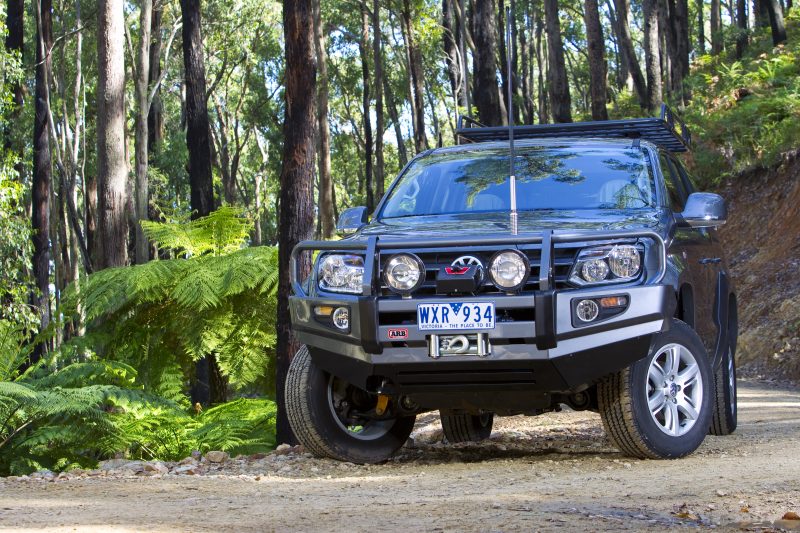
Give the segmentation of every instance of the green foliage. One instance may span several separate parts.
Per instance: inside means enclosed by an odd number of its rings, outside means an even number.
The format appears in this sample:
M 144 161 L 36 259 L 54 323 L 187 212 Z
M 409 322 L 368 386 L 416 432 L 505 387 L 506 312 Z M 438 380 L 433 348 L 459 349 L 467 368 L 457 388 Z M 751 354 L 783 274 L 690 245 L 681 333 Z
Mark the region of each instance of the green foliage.
M 58 470 L 79 466 L 90 466 L 95 462 L 98 451 L 94 444 L 111 435 L 120 433 L 115 425 L 112 412 L 143 402 L 161 402 L 135 388 L 135 370 L 121 363 L 98 361 L 71 364 L 59 370 L 54 369 L 52 363 L 42 361 L 20 374 L 18 370 L 25 354 L 18 351 L 3 351 L 0 355 L 0 447 L 0 474 L 25 473 L 44 468 Z
M 179 217 L 176 221 L 165 223 L 149 221 L 142 221 L 142 226 L 147 237 L 160 247 L 182 253 L 188 257 L 202 255 L 210 253 L 217 256 L 232 252 L 241 248 L 245 243 L 252 229 L 253 223 L 242 215 L 242 210 L 234 207 L 224 206 L 207 216 L 189 222 L 184 217 Z
M 276 407 L 273 401 L 254 399 L 239 399 L 214 407 L 196 416 L 191 416 L 182 411 L 151 405 L 142 405 L 137 409 L 131 409 L 115 417 L 115 422 L 120 430 L 118 434 L 110 434 L 102 443 L 103 447 L 110 450 L 127 449 L 129 457 L 141 459 L 180 460 L 196 450 L 204 453 L 211 450 L 223 450 L 232 455 L 250 454 L 271 449 L 275 444 L 275 427 Z
M 800 117 L 800 21 L 793 11 L 787 21 L 788 44 L 773 48 L 769 32 L 762 31 L 752 36 L 752 41 L 741 60 L 733 60 L 724 56 L 699 58 L 696 69 L 689 81 L 694 98 L 684 114 L 698 142 L 693 157 L 694 170 L 705 186 L 714 186 L 726 177 L 757 166 L 769 166 L 779 161 L 782 154 L 800 146 L 800 130 L 796 126 Z
M 234 455 L 268 450 L 275 445 L 275 404 L 267 400 L 241 399 L 217 406 L 194 417 L 172 402 L 145 392 L 137 383 L 137 372 L 124 363 L 100 360 L 71 364 L 56 370 L 52 362 L 42 362 L 20 374 L 18 370 L 25 354 L 4 350 L 0 356 L 0 474 L 26 474 L 39 469 L 61 470 L 93 467 L 99 459 L 109 458 L 121 453 L 133 458 L 179 460 L 194 451 L 224 450 Z M 0 320 L 0 343 L 4 324 Z
M 140 370 L 139 381 L 148 391 L 180 401 L 193 361 L 210 354 L 215 355 L 222 371 L 237 390 L 263 381 L 275 344 L 276 291 L 278 282 L 277 249 L 267 247 L 241 248 L 250 230 L 250 224 L 233 209 L 222 209 L 207 217 L 186 223 L 152 223 L 147 226 L 148 235 L 160 246 L 176 247 L 189 258 L 154 261 L 141 265 L 105 270 L 89 276 L 67 294 L 64 311 L 66 317 L 81 312 L 88 324 L 87 335 L 80 342 L 89 343 L 102 358 L 126 362 Z

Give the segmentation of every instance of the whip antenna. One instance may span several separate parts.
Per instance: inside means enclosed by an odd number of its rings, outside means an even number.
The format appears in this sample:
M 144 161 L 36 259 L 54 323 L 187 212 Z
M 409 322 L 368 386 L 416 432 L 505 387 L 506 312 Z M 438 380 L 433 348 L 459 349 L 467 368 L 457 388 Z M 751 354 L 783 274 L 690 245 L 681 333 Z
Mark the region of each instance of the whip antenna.
M 518 235 L 518 229 L 516 188 L 515 163 L 514 127 L 513 100 L 513 77 L 511 51 L 513 49 L 511 25 L 512 23 L 511 14 L 511 10 L 509 6 L 506 7 L 506 58 L 507 78 L 508 82 L 507 87 L 508 124 L 509 132 L 509 164 L 510 206 L 510 220 L 512 235 Z

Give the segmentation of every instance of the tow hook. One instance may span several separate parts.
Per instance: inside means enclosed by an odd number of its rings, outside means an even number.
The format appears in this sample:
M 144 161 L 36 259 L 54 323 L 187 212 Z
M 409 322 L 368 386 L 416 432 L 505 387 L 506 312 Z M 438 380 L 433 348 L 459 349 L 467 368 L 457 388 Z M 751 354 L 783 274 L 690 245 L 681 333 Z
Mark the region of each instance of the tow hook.
M 389 396 L 381 394 L 379 393 L 376 406 L 375 411 L 378 416 L 382 416 L 386 411 L 388 406 L 389 400 Z

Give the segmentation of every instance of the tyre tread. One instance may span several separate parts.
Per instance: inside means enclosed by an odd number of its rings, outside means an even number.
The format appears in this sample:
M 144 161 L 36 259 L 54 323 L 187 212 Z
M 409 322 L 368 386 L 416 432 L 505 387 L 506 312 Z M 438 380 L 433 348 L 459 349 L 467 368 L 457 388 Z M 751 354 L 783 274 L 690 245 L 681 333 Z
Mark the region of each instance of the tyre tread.
M 489 436 L 481 434 L 482 428 L 478 426 L 477 417 L 469 414 L 448 414 L 440 413 L 440 418 L 444 436 L 449 443 L 474 442 L 485 440 Z
M 293 359 L 289 367 L 285 392 L 288 419 L 294 433 L 298 440 L 305 448 L 309 452 L 318 457 L 325 458 L 337 458 L 335 452 L 327 443 L 317 429 L 312 416 L 308 397 L 309 385 L 309 375 L 311 368 L 311 356 L 306 346 L 302 346 Z

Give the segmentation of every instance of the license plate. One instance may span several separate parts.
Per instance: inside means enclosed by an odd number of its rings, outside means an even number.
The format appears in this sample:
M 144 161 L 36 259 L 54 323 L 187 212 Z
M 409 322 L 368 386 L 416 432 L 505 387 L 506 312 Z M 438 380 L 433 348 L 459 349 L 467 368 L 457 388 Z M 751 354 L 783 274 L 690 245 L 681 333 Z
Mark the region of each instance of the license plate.
M 417 304 L 417 322 L 419 330 L 428 331 L 455 330 L 479 330 L 495 328 L 495 307 L 493 302 L 458 302 L 456 303 L 433 303 Z

